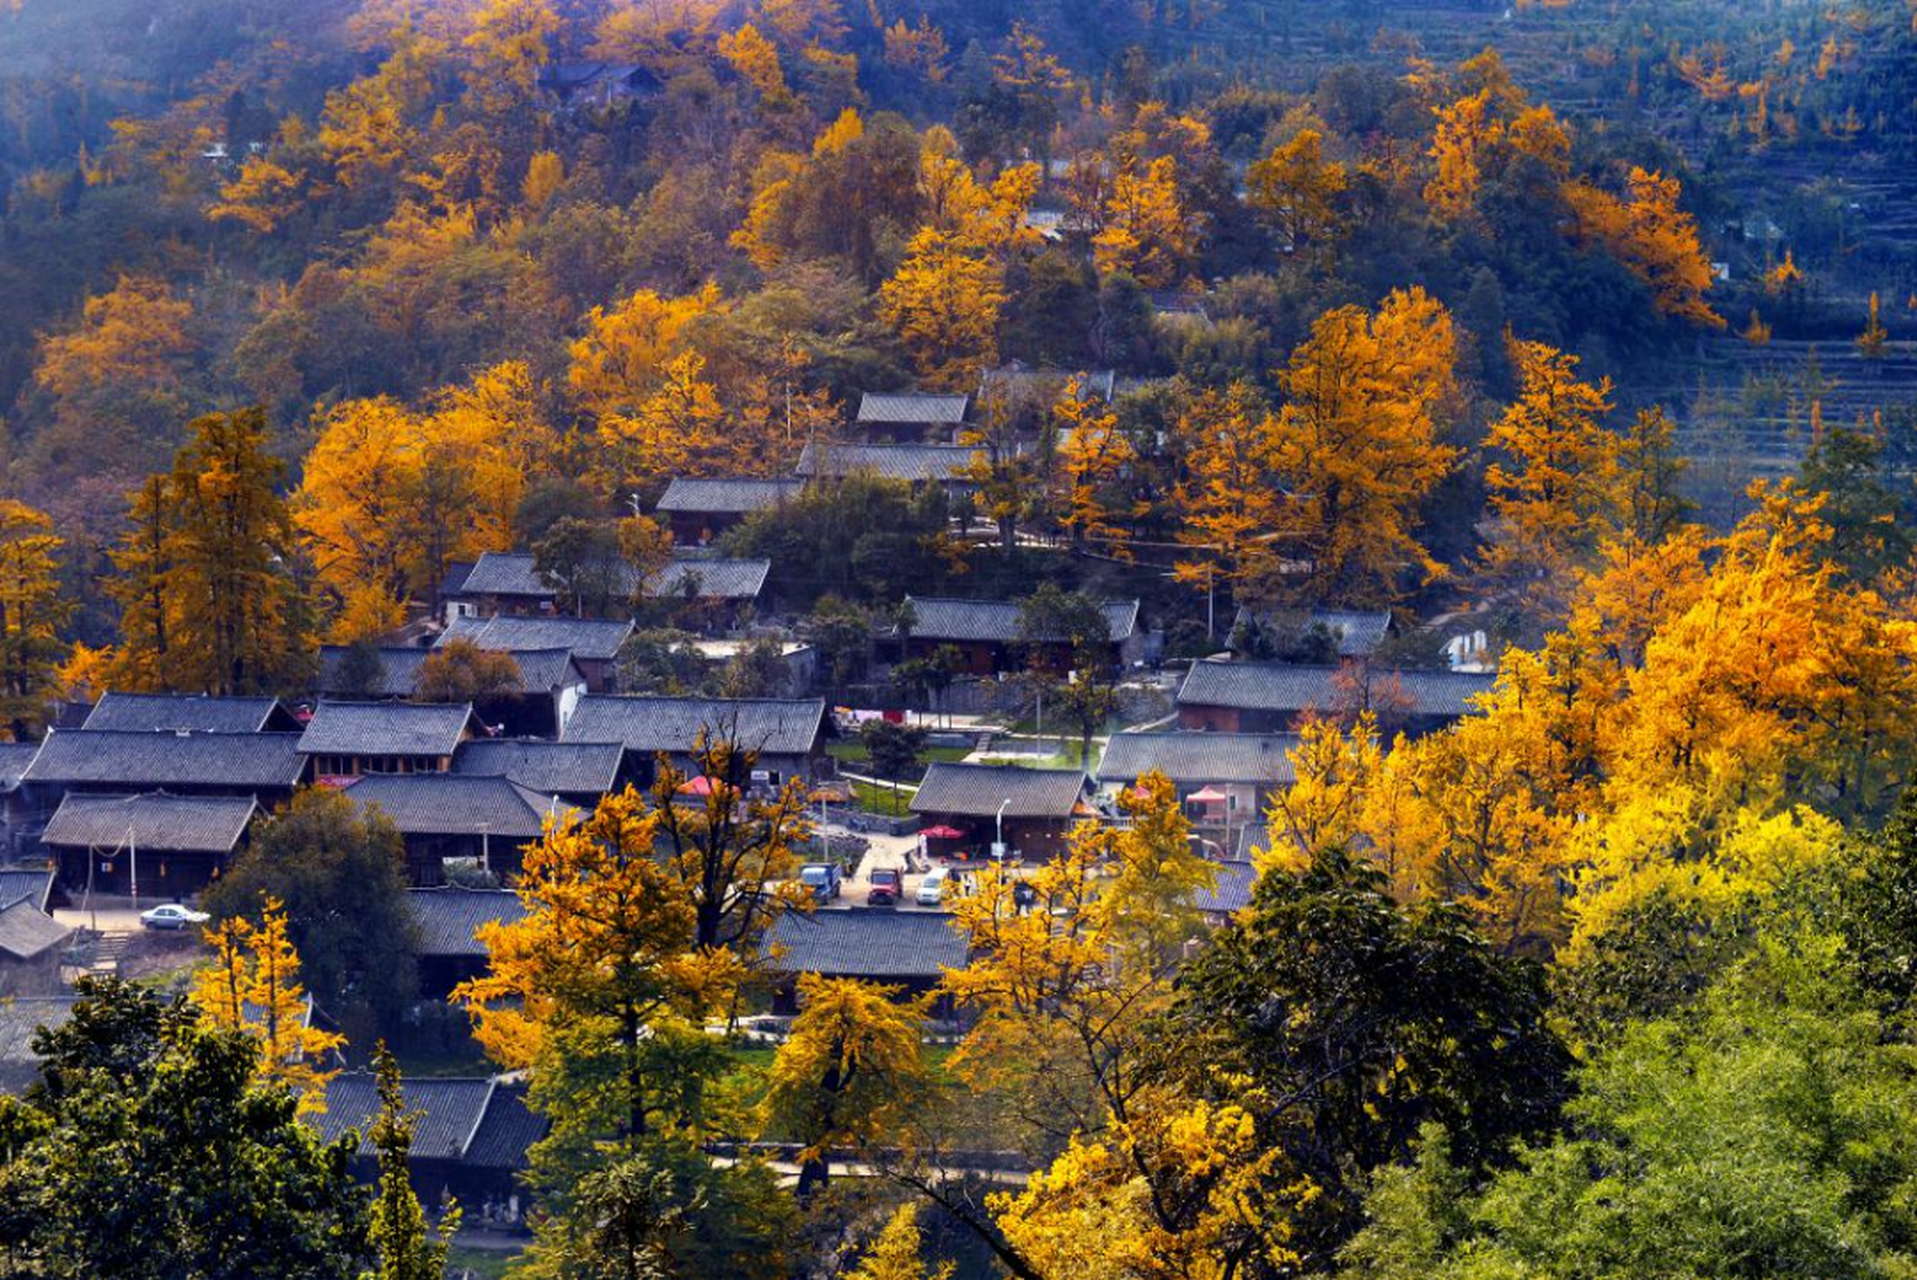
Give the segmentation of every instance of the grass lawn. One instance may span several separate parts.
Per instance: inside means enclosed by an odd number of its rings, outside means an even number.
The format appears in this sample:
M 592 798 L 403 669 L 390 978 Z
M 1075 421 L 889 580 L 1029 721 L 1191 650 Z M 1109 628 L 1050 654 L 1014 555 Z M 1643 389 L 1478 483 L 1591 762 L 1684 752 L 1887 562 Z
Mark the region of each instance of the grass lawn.
M 503 1280 L 509 1267 L 516 1259 L 517 1253 L 455 1245 L 449 1252 L 447 1260 L 447 1275 L 455 1280 Z
M 890 785 L 852 781 L 851 785 L 859 807 L 867 812 L 896 817 L 907 815 L 913 794 L 913 788 L 901 786 L 896 793 Z
M 842 764 L 850 766 L 856 771 L 865 771 L 869 769 L 869 762 L 863 744 L 855 740 L 827 743 L 827 752 Z M 927 747 L 921 754 L 921 758 L 927 762 L 939 761 L 954 762 L 963 761 L 970 753 L 970 747 Z

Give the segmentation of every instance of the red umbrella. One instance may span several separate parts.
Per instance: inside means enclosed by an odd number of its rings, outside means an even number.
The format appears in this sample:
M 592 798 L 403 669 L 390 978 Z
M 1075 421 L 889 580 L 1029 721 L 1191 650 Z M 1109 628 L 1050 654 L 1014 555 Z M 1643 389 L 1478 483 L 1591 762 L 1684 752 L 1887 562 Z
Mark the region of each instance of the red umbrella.
M 681 794 L 703 797 L 707 797 L 713 794 L 714 784 L 709 777 L 701 775 L 695 777 L 678 787 L 677 792 Z
M 1207 804 L 1224 802 L 1228 798 L 1226 794 L 1208 786 L 1200 790 L 1192 793 L 1188 798 L 1192 802 Z
M 964 838 L 966 832 L 948 825 L 939 824 L 922 830 L 921 834 L 928 839 L 936 839 L 947 840 Z

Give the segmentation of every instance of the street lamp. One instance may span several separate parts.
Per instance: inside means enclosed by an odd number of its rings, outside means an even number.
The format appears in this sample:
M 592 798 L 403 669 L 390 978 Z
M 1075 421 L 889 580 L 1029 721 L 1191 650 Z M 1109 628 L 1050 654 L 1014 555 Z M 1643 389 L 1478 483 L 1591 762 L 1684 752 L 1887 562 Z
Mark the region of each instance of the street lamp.
M 1007 797 L 1001 803 L 995 816 L 995 852 L 1001 861 L 1003 861 L 1005 850 L 1002 821 L 1004 812 L 1011 802 L 1011 798 Z

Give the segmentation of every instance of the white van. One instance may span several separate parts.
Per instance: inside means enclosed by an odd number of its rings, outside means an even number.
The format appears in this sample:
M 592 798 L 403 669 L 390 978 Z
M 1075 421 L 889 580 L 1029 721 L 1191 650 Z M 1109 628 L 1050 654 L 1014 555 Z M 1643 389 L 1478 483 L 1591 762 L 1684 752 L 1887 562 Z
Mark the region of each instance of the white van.
M 936 906 L 942 903 L 946 887 L 951 874 L 947 867 L 936 867 L 925 874 L 918 886 L 916 894 L 916 903 L 921 906 Z

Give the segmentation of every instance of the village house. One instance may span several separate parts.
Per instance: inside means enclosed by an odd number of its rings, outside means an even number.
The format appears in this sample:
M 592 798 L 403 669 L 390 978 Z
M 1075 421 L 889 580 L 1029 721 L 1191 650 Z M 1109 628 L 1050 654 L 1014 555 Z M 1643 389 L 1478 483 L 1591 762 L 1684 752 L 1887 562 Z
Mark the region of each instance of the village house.
M 563 807 L 591 810 L 616 786 L 625 751 L 620 743 L 562 742 L 537 739 L 477 738 L 462 743 L 453 758 L 452 773 L 463 776 L 504 778 L 538 795 L 558 797 Z
M 774 509 L 797 497 L 803 491 L 803 480 L 791 479 L 673 477 L 655 508 L 655 514 L 667 523 L 675 543 L 681 546 L 704 546 L 760 511 Z
M 1392 614 L 1387 610 L 1365 611 L 1318 608 L 1298 611 L 1256 610 L 1241 606 L 1235 615 L 1232 634 L 1235 645 L 1241 638 L 1268 643 L 1273 640 L 1302 640 L 1315 628 L 1321 628 L 1328 637 L 1337 657 L 1343 659 L 1370 657 L 1390 637 L 1394 626 Z M 1257 658 L 1257 653 L 1240 653 L 1240 657 Z
M 408 1076 L 401 1085 L 404 1105 L 416 1118 L 408 1160 L 409 1179 L 422 1204 L 430 1206 L 456 1199 L 464 1208 L 467 1226 L 510 1226 L 519 1223 L 524 1192 L 517 1179 L 527 1166 L 527 1152 L 547 1134 L 548 1123 L 525 1105 L 524 1086 L 487 1078 L 432 1078 Z M 376 1076 L 366 1072 L 340 1072 L 326 1083 L 324 1109 L 310 1118 L 324 1141 L 334 1142 L 353 1129 L 362 1136 L 352 1170 L 362 1181 L 375 1182 L 380 1172 L 369 1131 L 380 1110 Z
M 642 65 L 604 62 L 581 62 L 577 63 L 550 63 L 540 69 L 537 79 L 538 87 L 558 99 L 561 105 L 569 110 L 606 109 L 621 103 L 643 101 L 657 96 L 664 88 L 656 75 Z
M 925 821 L 927 849 L 936 855 L 966 858 L 989 855 L 995 843 L 1002 843 L 1010 854 L 1033 861 L 1058 857 L 1066 852 L 1070 832 L 1080 819 L 1097 816 L 1084 800 L 1087 777 L 1076 770 L 1031 769 L 1015 766 L 940 762 L 930 764 L 909 807 Z
M 913 618 L 901 641 L 907 659 L 927 659 L 948 646 L 960 654 L 959 672 L 970 675 L 988 676 L 1026 669 L 1032 665 L 1031 648 L 1037 648 L 1040 663 L 1059 672 L 1070 668 L 1073 656 L 1065 642 L 1041 636 L 1022 641 L 1019 633 L 1020 607 L 1019 602 L 910 597 L 905 602 Z M 1143 639 L 1137 627 L 1139 604 L 1138 600 L 1102 602 L 1108 633 L 1102 660 L 1107 672 L 1120 671 L 1140 658 Z
M 1196 832 L 1225 851 L 1235 848 L 1235 834 L 1247 824 L 1261 822 L 1272 792 L 1292 785 L 1296 774 L 1289 754 L 1299 741 L 1293 735 L 1173 732 L 1126 733 L 1112 734 L 1096 772 L 1101 793 L 1112 798 L 1154 770 L 1170 780 Z
M 480 649 L 514 655 L 564 651 L 584 678 L 588 693 L 615 692 L 617 685 L 617 658 L 620 648 L 635 629 L 630 618 L 612 619 L 507 615 L 454 617 L 435 642 L 436 649 L 457 640 L 468 641 Z
M 443 638 L 466 638 L 485 648 L 513 649 L 545 643 L 572 649 L 584 668 L 601 659 L 614 624 L 598 618 L 558 617 L 558 591 L 537 573 L 533 556 L 520 553 L 486 553 L 467 572 L 458 588 L 446 594 L 447 628 Z M 685 550 L 646 578 L 643 598 L 703 607 L 709 624 L 731 624 L 762 594 L 770 569 L 769 560 L 724 558 Z M 628 623 L 635 586 L 631 567 L 622 561 L 603 565 L 604 611 L 622 615 Z M 590 625 L 570 629 L 557 626 L 534 630 L 533 623 L 544 620 L 556 623 L 583 622 Z M 499 619 L 499 627 L 485 627 L 483 619 Z M 482 633 L 494 637 L 483 644 L 477 637 Z
M 761 954 L 774 978 L 774 1012 L 789 1015 L 799 1012 L 797 979 L 804 974 L 853 979 L 899 987 L 908 998 L 937 988 L 947 969 L 963 969 L 969 961 L 969 943 L 953 925 L 954 916 L 945 912 L 904 911 L 890 908 L 853 907 L 845 910 L 782 913 L 763 939 Z M 935 1016 L 951 1017 L 949 1004 L 935 1011 Z
M 471 736 L 473 717 L 470 704 L 421 704 L 394 702 L 320 701 L 298 741 L 298 750 L 312 761 L 315 781 L 335 781 L 369 774 L 446 773 L 459 744 Z
M 420 772 L 401 774 L 369 774 L 353 779 L 343 792 L 362 812 L 376 808 L 396 826 L 405 842 L 408 876 L 415 886 L 432 887 L 448 879 L 447 863 L 469 865 L 510 883 L 521 869 L 524 846 L 541 839 L 548 816 L 559 818 L 567 809 L 554 796 L 538 794 L 503 777 Z
M 1495 676 L 1411 668 L 1383 669 L 1361 663 L 1321 666 L 1205 660 L 1193 664 L 1176 697 L 1180 727 L 1186 730 L 1233 733 L 1292 732 L 1310 715 L 1345 716 L 1368 710 L 1376 715 L 1381 728 L 1388 735 L 1401 731 L 1414 736 L 1445 727 L 1472 711 L 1472 699 L 1491 690 Z
M 65 990 L 60 975 L 61 957 L 75 930 L 58 922 L 41 907 L 24 898 L 0 907 L 0 998 L 53 995 Z
M 913 392 L 890 393 L 867 392 L 862 394 L 854 425 L 869 443 L 954 443 L 965 421 L 969 401 L 966 395 Z
M 44 862 L 40 865 L 24 867 L 0 867 L 0 909 L 19 901 L 26 901 L 43 911 L 52 910 L 55 877 L 51 866 Z
M 176 795 L 205 795 L 255 798 L 267 807 L 290 798 L 296 787 L 308 777 L 307 757 L 301 753 L 302 734 L 77 729 L 51 731 L 22 776 L 22 787 L 32 792 L 33 802 L 51 811 L 69 792 L 124 795 L 160 790 Z
M 299 732 L 303 727 L 297 717 L 275 697 L 219 697 L 200 695 L 108 692 L 92 707 L 81 727 L 87 730 L 180 733 L 239 733 Z
M 407 905 L 414 921 L 420 998 L 442 1002 L 459 983 L 483 976 L 488 970 L 489 953 L 476 934 L 482 924 L 513 923 L 524 917 L 526 908 L 516 892 L 502 889 L 477 889 L 446 885 L 430 888 L 413 888 L 407 892 Z
M 475 718 L 492 730 L 515 736 L 553 737 L 574 701 L 587 691 L 587 678 L 567 648 L 524 650 L 510 654 L 517 672 L 517 687 L 474 699 Z M 347 658 L 349 647 L 328 645 L 320 650 L 320 675 L 317 692 L 321 698 L 349 701 L 409 700 L 418 696 L 421 667 L 434 650 L 415 646 L 381 648 L 373 651 L 377 664 L 370 680 L 355 677 Z
M 810 481 L 834 480 L 862 474 L 906 484 L 916 489 L 936 484 L 955 497 L 973 488 L 968 472 L 978 451 L 968 446 L 933 444 L 843 444 L 822 446 L 809 444 L 802 450 L 795 472 Z
M 987 370 L 981 375 L 980 400 L 1002 399 L 1048 405 L 1061 396 L 1068 387 L 1075 387 L 1079 402 L 1101 401 L 1109 404 L 1116 396 L 1117 377 L 1114 370 L 1076 371 L 1032 366 L 1020 360 L 1014 359 L 999 367 Z
M 162 791 L 127 795 L 68 793 L 47 824 L 42 842 L 69 899 L 83 904 L 92 896 L 136 895 L 157 900 L 185 900 L 202 890 L 233 864 L 262 808 L 252 796 L 178 795 Z
M 713 742 L 729 741 L 758 754 L 751 776 L 732 779 L 735 784 L 777 787 L 793 779 L 810 780 L 831 776 L 830 759 L 823 750 L 830 725 L 823 699 L 737 699 L 637 696 L 591 696 L 583 698 L 564 728 L 565 742 L 619 742 L 625 753 L 619 781 L 646 788 L 655 780 L 657 756 L 668 756 L 676 768 L 692 774 L 698 770 L 690 756 L 701 737 Z
M 44 821 L 48 810 L 35 804 L 31 793 L 22 786 L 24 775 L 39 751 L 39 744 L 34 742 L 0 742 L 0 861 L 13 861 L 28 855 L 37 839 L 38 828 Z

